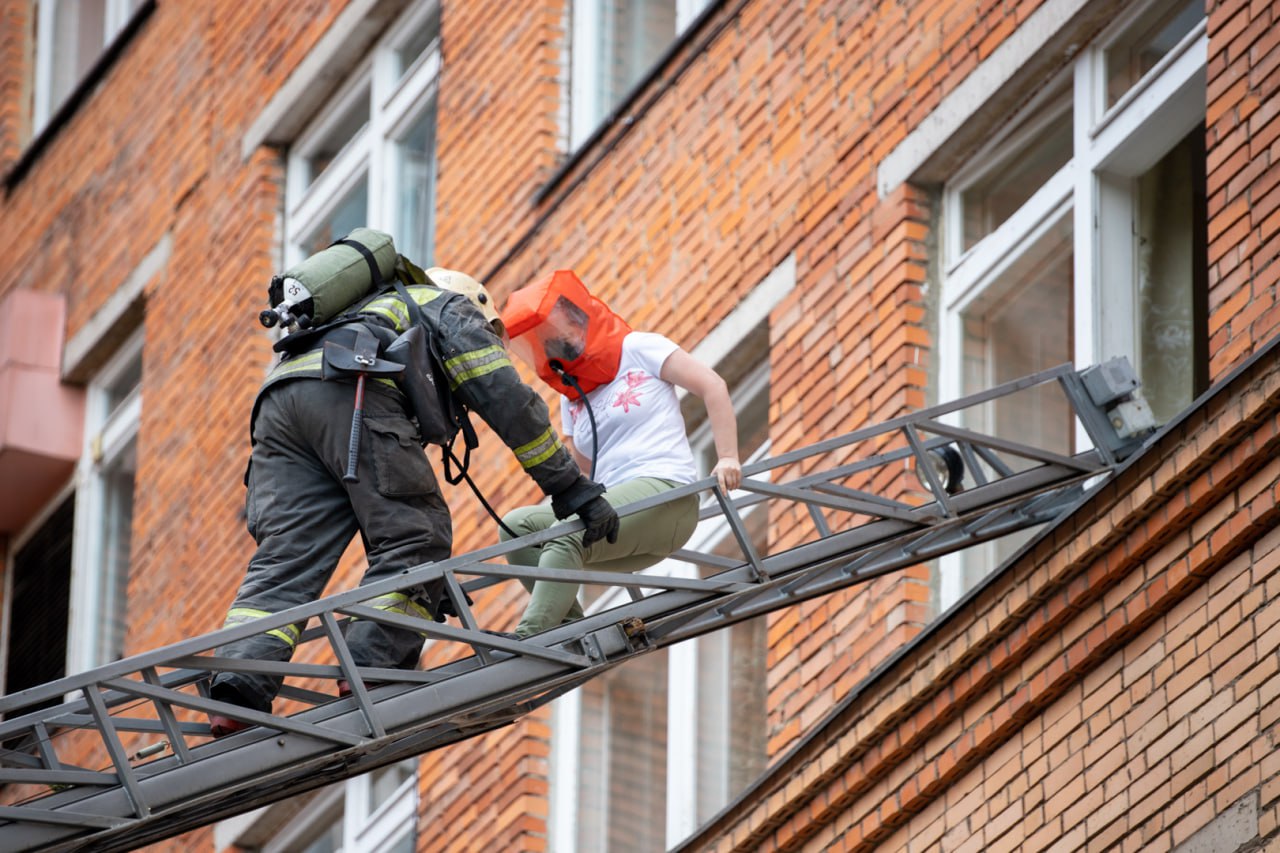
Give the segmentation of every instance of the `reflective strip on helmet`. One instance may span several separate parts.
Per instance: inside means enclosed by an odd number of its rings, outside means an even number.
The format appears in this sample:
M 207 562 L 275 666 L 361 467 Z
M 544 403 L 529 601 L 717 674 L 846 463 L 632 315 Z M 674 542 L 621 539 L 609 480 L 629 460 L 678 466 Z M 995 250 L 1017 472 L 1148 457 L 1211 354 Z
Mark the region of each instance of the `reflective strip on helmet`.
M 314 350 L 279 363 L 271 372 L 268 378 L 272 380 L 308 371 L 312 371 L 318 376 L 321 368 L 322 350 Z
M 247 623 L 273 615 L 271 612 L 248 608 L 231 608 L 228 613 L 223 626 L 224 628 Z M 263 632 L 266 635 L 275 637 L 281 640 L 291 647 L 295 647 L 301 636 L 302 626 L 299 622 Z
M 530 469 L 544 462 L 563 446 L 553 429 L 549 427 L 546 431 L 533 441 L 514 449 L 515 454 L 524 469 Z
M 461 354 L 446 361 L 444 366 L 450 380 L 451 390 L 457 389 L 464 382 L 495 371 L 503 367 L 513 366 L 502 345 L 493 345 Z
M 404 594 L 397 592 L 392 592 L 375 598 L 365 603 L 375 609 L 398 613 L 407 616 L 420 618 L 426 621 L 434 621 L 431 612 L 425 607 Z
M 393 293 L 377 298 L 362 308 L 360 312 L 380 315 L 391 321 L 396 331 L 401 333 L 409 326 L 409 318 L 407 310 L 399 296 Z M 441 296 L 441 290 L 424 286 L 412 286 L 407 289 L 410 295 L 418 305 L 424 305 Z

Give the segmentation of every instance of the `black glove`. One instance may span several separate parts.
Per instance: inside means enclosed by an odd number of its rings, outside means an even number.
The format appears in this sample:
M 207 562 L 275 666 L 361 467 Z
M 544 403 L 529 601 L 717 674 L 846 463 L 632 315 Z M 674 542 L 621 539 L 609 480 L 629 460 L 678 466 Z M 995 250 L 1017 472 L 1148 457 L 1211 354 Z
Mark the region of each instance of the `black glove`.
M 446 617 L 452 617 L 456 619 L 460 619 L 459 615 L 456 611 L 452 598 L 446 594 L 442 594 L 438 600 L 435 608 L 431 608 L 436 622 L 442 623 L 446 621 Z M 466 601 L 467 605 L 474 605 L 474 601 L 464 589 L 463 594 Z
M 617 542 L 619 530 L 619 519 L 615 510 L 603 497 L 595 497 L 579 508 L 577 513 L 585 525 L 583 544 L 584 548 L 588 547 L 605 538 L 611 545 Z
M 617 542 L 619 521 L 616 512 L 601 496 L 605 490 L 603 486 L 581 475 L 575 483 L 552 497 L 552 508 L 556 518 L 563 520 L 574 514 L 578 515 L 585 524 L 583 544 L 586 548 L 603 538 L 612 544 Z

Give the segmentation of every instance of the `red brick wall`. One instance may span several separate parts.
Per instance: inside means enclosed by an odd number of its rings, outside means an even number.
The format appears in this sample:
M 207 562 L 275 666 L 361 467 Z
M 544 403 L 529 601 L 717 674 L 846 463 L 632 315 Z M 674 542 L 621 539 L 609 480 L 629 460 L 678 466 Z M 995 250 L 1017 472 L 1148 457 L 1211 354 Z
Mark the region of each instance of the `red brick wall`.
M 22 145 L 29 134 L 29 118 L 26 107 L 30 97 L 30 83 L 22 71 L 30 46 L 28 35 L 29 18 L 27 12 L 28 3 L 18 0 L 4 0 L 0 5 L 0 43 L 0 163 L 6 167 L 17 159 Z
M 1209 326 L 1212 375 L 1219 377 L 1280 328 L 1276 281 L 1280 276 L 1280 186 L 1280 141 L 1280 101 L 1275 97 L 1280 86 L 1280 24 L 1274 3 L 1227 0 L 1208 3 L 1208 30 L 1210 38 L 1207 103 L 1207 182 L 1209 226 Z

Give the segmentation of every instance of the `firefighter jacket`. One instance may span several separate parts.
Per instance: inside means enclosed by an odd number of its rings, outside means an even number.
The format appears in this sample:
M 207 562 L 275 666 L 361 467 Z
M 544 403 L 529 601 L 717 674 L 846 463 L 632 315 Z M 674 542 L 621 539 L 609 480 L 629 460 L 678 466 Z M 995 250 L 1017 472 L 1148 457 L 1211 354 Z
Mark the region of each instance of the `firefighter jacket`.
M 526 473 L 532 477 L 544 493 L 552 496 L 574 486 L 582 475 L 552 427 L 547 404 L 519 376 L 501 342 L 477 308 L 465 296 L 428 285 L 412 285 L 407 291 L 420 307 L 424 322 L 438 343 L 450 392 L 468 409 L 479 415 L 512 451 Z M 401 297 L 394 292 L 383 292 L 358 303 L 354 310 L 358 322 L 366 324 L 384 341 L 408 329 L 410 319 Z M 321 344 L 318 338 L 313 348 L 282 359 L 269 374 L 258 394 L 259 401 L 272 386 L 285 381 L 322 378 Z M 389 378 L 372 380 L 396 386 Z

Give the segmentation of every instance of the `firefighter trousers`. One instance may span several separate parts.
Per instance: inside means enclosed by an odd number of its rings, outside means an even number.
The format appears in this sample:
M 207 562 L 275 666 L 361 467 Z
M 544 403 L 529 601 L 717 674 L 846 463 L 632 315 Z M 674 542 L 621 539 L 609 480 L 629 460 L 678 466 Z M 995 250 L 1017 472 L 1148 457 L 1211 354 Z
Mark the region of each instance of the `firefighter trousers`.
M 418 565 L 447 558 L 451 550 L 451 524 L 448 509 L 398 392 L 367 380 L 356 483 L 344 482 L 355 390 L 351 382 L 298 379 L 269 388 L 260 402 L 253 428 L 254 443 L 247 476 L 246 523 L 258 546 L 224 624 L 235 625 L 318 599 L 355 534 L 360 533 L 369 563 L 362 585 L 391 577 Z M 360 620 L 351 623 L 345 636 L 357 666 L 410 668 L 416 666 L 424 638 L 420 633 Z M 211 697 L 267 712 L 283 680 L 272 675 L 222 672 L 213 681 Z M 298 623 L 225 645 L 217 653 L 231 658 L 282 661 L 290 659 L 304 626 Z M 430 619 L 444 585 L 435 582 L 430 589 L 384 595 L 365 603 L 376 608 Z

